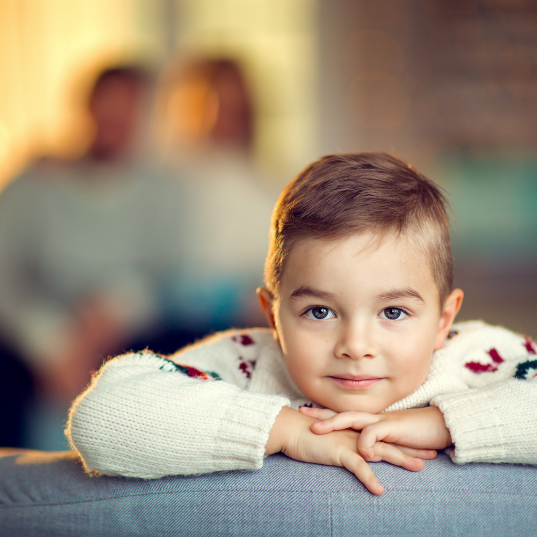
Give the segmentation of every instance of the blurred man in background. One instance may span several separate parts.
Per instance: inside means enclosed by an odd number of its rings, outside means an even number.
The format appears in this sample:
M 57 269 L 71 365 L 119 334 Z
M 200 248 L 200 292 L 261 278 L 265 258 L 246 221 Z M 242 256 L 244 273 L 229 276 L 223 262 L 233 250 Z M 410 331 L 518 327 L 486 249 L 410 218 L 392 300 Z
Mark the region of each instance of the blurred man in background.
M 162 283 L 179 269 L 182 246 L 181 231 L 182 203 L 178 185 L 136 156 L 134 147 L 143 108 L 148 96 L 151 80 L 144 70 L 130 65 L 104 69 L 96 79 L 89 93 L 87 106 L 92 132 L 87 149 L 82 156 L 74 160 L 42 159 L 6 187 L 0 198 L 0 330 L 2 341 L 0 352 L 0 394 L 3 411 L 0 420 L 0 444 L 45 449 L 62 449 L 63 445 L 62 424 L 70 401 L 87 383 L 104 358 L 150 336 L 159 321 Z M 30 393 L 33 394 L 29 420 L 24 425 Z

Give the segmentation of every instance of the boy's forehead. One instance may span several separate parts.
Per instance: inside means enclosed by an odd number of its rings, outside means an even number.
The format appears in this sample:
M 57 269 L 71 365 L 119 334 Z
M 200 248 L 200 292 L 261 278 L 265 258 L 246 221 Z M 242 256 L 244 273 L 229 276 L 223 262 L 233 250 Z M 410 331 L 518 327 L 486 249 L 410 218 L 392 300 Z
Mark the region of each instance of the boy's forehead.
M 372 286 L 376 281 L 382 288 L 384 277 L 389 274 L 402 280 L 407 276 L 421 287 L 433 288 L 438 293 L 426 251 L 411 234 L 367 231 L 338 237 L 327 237 L 319 238 L 311 237 L 298 239 L 293 245 L 286 260 L 286 264 L 282 273 L 282 285 L 287 284 L 295 287 L 316 276 L 324 277 L 327 285 L 331 283 L 331 267 L 338 271 L 344 263 L 351 264 L 351 277 L 353 261 L 359 262 L 362 268 L 364 263 L 372 270 L 365 277 L 369 278 Z M 356 276 L 359 280 L 361 275 L 357 272 Z M 325 266 L 329 270 L 322 270 Z
M 306 237 L 296 240 L 290 250 L 288 257 L 297 260 L 304 258 L 308 258 L 308 260 L 321 259 L 331 255 L 339 255 L 339 248 L 346 243 L 351 243 L 354 255 L 368 257 L 373 256 L 379 249 L 385 245 L 394 251 L 421 256 L 425 254 L 421 250 L 411 238 L 405 234 L 396 233 L 391 231 L 381 232 L 373 231 L 358 232 L 334 237 Z

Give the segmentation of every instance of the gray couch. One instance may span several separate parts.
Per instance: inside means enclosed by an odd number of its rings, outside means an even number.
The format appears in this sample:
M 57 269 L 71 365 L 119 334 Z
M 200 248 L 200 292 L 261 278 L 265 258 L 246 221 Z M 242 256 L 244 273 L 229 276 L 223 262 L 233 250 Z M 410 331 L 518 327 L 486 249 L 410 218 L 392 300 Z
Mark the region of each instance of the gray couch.
M 372 496 L 347 470 L 296 462 L 280 454 L 269 457 L 261 470 L 254 472 L 239 471 L 190 477 L 175 476 L 156 480 L 148 480 L 86 475 L 74 453 L 33 453 L 0 457 L 0 533 L 1 537 L 126 536 L 286 536 L 390 536 L 465 536 L 480 537 L 537 536 L 537 467 L 517 465 L 472 464 L 457 466 L 444 454 L 426 464 L 422 472 L 412 473 L 385 463 L 374 464 L 375 472 L 387 490 L 381 497 Z

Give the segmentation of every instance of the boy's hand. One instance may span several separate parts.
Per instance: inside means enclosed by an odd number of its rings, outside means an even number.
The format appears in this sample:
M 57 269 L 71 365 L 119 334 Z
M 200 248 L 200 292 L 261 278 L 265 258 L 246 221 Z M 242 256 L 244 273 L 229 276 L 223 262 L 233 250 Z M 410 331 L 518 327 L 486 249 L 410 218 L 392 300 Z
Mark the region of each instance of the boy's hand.
M 269 437 L 265 452 L 266 455 L 281 451 L 291 458 L 305 462 L 344 467 L 355 475 L 366 487 L 371 493 L 379 495 L 383 493 L 384 489 L 364 459 L 357 451 L 360 433 L 351 430 L 347 427 L 327 435 L 320 435 L 312 433 L 311 426 L 318 420 L 300 413 L 288 407 L 284 407 L 278 416 Z M 381 442 L 374 442 L 372 461 L 378 461 L 383 460 L 411 471 L 421 470 L 423 466 L 423 460 L 414 457 L 395 446 Z
M 367 461 L 374 461 L 376 456 L 375 449 L 376 444 L 381 441 L 396 445 L 405 453 L 427 459 L 434 458 L 437 449 L 443 449 L 452 445 L 451 436 L 445 424 L 443 416 L 439 409 L 433 406 L 428 407 L 375 414 L 360 412 L 347 412 L 337 413 L 326 409 L 300 408 L 303 414 L 323 420 L 312 424 L 311 429 L 314 433 L 321 435 L 332 432 L 349 428 L 362 431 L 358 441 L 358 451 Z

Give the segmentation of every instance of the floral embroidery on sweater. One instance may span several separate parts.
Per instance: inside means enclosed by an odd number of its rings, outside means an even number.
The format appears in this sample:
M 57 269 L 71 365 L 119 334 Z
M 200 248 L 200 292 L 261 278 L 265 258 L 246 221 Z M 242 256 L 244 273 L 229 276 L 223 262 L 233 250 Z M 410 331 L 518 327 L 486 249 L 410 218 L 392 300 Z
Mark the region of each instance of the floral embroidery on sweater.
M 216 380 L 221 380 L 221 377 L 215 372 L 207 371 L 209 372 L 202 371 L 188 365 L 184 364 L 176 364 L 177 370 L 191 377 L 195 378 L 199 378 L 203 380 L 209 380 L 210 377 Z
M 247 379 L 250 379 L 252 373 L 255 368 L 256 364 L 256 360 L 246 360 L 242 357 L 240 356 L 238 357 L 239 363 L 239 367 L 238 365 L 239 370 L 243 372 Z
M 498 365 L 504 362 L 504 360 L 495 348 L 493 348 L 486 352 L 488 353 L 494 363 L 489 363 L 483 364 L 479 362 L 469 362 L 465 364 L 465 367 L 476 373 L 490 372 L 494 372 L 498 369 Z
M 464 366 L 475 373 L 494 372 L 498 370 L 499 365 L 505 361 L 496 349 L 492 347 L 487 353 L 493 361 L 488 363 L 474 362 L 467 362 Z M 528 360 L 518 364 L 513 378 L 524 380 L 527 380 L 531 378 L 537 378 L 537 360 Z M 529 337 L 525 337 L 522 343 L 528 354 L 537 354 L 534 342 Z
M 178 364 L 171 360 L 167 358 L 161 356 L 157 356 L 162 362 L 160 369 L 171 372 L 180 372 L 190 377 L 194 378 L 198 378 L 202 380 L 208 380 L 211 378 L 215 380 L 221 380 L 221 377 L 215 372 L 209 371 L 205 372 L 185 364 Z M 137 353 L 142 356 L 143 356 L 143 353 Z
M 234 337 L 233 335 L 232 340 L 244 346 L 247 346 L 255 344 L 255 342 L 252 337 L 247 334 L 240 334 L 235 336 Z
M 528 360 L 528 361 L 518 364 L 516 372 L 513 378 L 524 380 L 528 380 L 531 378 L 537 378 L 537 360 Z
M 238 368 L 243 374 L 247 379 L 250 379 L 255 368 L 256 364 L 256 359 L 247 359 L 240 355 L 239 354 L 238 359 L 239 363 Z M 230 339 L 241 346 L 248 347 L 256 344 L 256 342 L 249 334 L 245 333 L 235 335 Z M 245 351 L 247 355 L 250 352 Z
M 446 339 L 449 340 L 453 338 L 454 337 L 460 333 L 456 330 L 451 330 L 448 335 Z
M 528 337 L 526 337 L 525 340 L 524 345 L 527 350 L 529 354 L 537 354 L 537 351 L 534 342 Z

